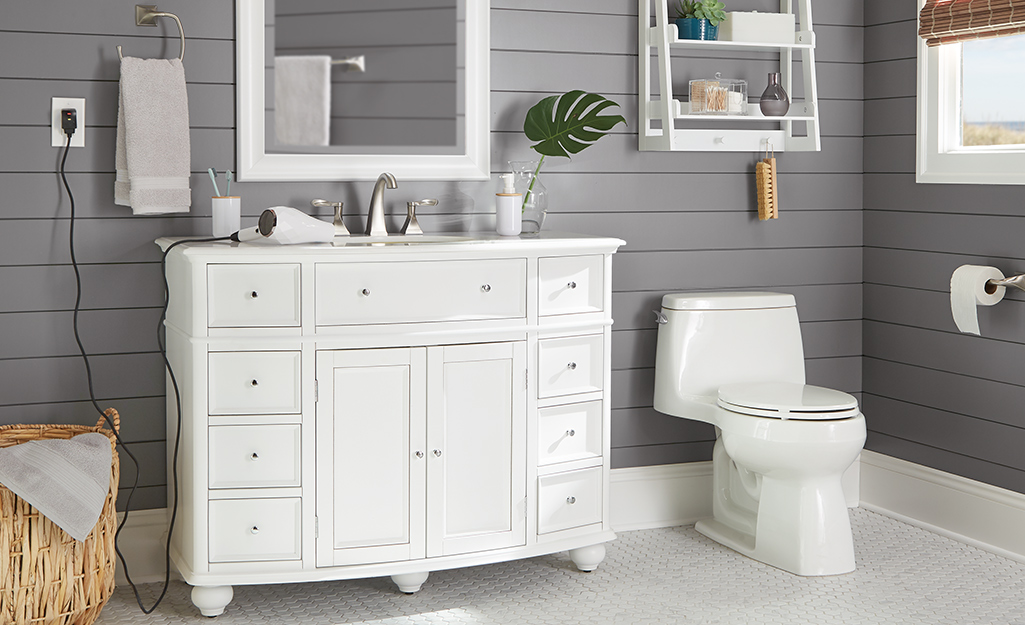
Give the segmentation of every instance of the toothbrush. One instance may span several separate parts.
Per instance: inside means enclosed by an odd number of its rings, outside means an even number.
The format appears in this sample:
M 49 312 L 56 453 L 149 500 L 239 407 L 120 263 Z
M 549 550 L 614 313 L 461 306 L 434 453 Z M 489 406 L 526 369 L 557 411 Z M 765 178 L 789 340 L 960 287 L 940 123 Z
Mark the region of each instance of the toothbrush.
M 226 170 L 225 175 L 227 182 L 227 186 L 225 194 L 226 196 L 230 196 L 230 187 L 233 178 L 233 174 L 231 170 Z
M 208 173 L 213 184 L 215 191 L 216 197 L 222 197 L 219 190 L 216 179 L 216 171 L 212 167 L 208 169 Z

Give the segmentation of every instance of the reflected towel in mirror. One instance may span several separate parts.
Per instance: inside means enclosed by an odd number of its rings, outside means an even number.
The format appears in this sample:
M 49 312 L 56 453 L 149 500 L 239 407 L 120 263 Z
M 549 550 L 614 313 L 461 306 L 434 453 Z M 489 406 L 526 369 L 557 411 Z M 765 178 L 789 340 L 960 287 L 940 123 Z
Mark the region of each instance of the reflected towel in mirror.
M 274 108 L 275 134 L 278 144 L 325 146 L 330 144 L 331 84 L 331 56 L 276 56 L 275 61 L 274 89 L 275 93 Z

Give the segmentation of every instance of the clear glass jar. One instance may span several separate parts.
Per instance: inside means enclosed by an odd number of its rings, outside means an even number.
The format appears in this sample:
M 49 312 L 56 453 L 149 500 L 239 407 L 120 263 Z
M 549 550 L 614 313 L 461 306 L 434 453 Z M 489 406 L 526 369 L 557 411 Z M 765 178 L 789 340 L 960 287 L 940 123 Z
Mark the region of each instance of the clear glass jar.
M 509 167 L 515 177 L 515 190 L 523 195 L 521 234 L 537 234 L 541 230 L 547 213 L 548 203 L 548 191 L 539 179 L 539 160 L 533 161 L 509 161 Z

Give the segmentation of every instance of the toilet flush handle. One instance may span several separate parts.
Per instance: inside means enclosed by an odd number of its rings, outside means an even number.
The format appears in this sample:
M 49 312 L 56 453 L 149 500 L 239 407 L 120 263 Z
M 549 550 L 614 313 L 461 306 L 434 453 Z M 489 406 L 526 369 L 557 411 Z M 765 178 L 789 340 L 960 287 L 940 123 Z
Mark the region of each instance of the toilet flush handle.
M 668 323 L 668 319 L 664 313 L 658 310 L 651 311 L 656 315 L 656 323 L 660 325 L 666 324 Z

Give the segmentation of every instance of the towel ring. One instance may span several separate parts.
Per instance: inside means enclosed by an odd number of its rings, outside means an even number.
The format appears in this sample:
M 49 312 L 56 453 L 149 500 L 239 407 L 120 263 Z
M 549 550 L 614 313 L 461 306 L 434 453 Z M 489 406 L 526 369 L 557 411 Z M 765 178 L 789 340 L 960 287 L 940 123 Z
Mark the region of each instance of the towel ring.
M 136 17 L 136 22 L 137 26 L 156 26 L 155 18 L 162 17 L 168 17 L 174 20 L 179 29 L 181 48 L 179 56 L 179 61 L 183 61 L 186 41 L 182 24 L 179 18 L 174 13 L 160 12 L 156 11 L 156 5 L 135 5 Z M 122 45 L 116 46 L 119 59 L 123 60 Z

